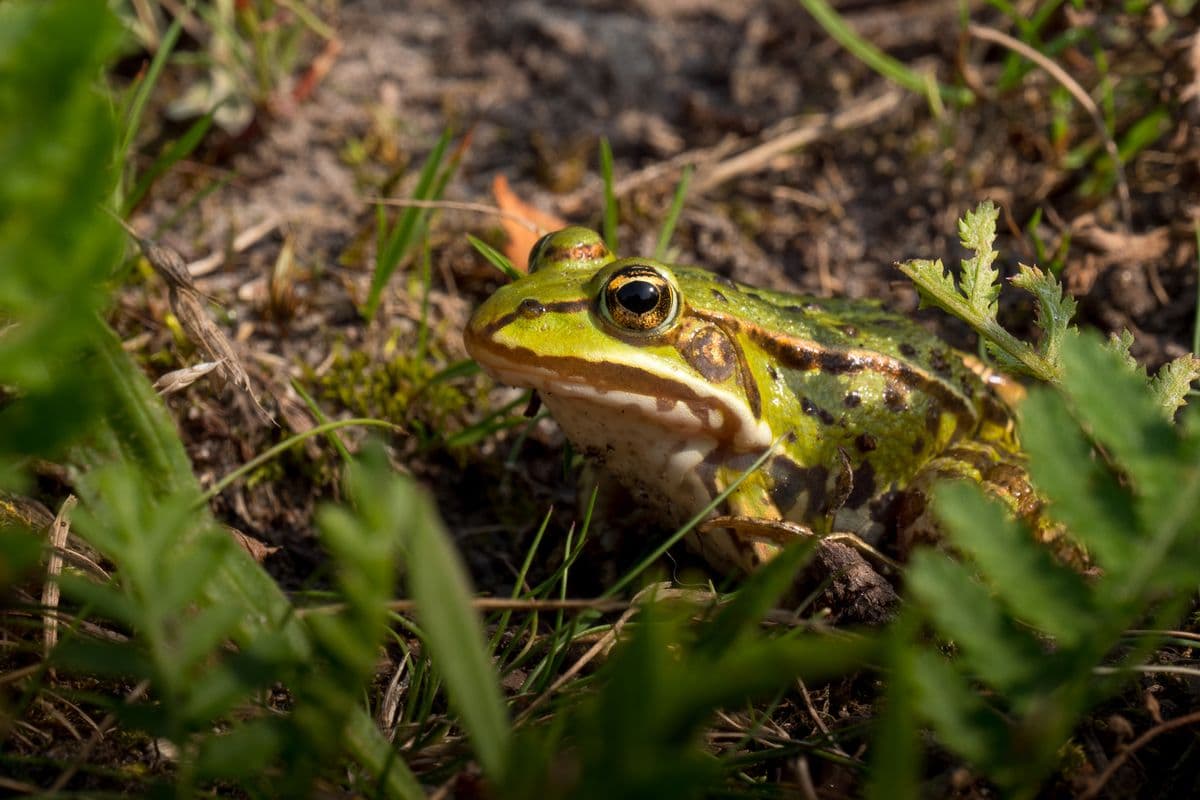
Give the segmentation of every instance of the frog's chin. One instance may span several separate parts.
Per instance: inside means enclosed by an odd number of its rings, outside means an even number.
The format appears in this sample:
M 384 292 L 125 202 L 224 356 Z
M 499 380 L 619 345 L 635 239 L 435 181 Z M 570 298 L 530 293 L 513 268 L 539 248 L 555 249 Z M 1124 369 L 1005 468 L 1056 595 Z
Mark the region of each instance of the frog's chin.
M 753 416 L 747 407 L 727 392 L 700 382 L 683 386 L 676 380 L 668 379 L 652 382 L 659 392 L 651 394 L 627 383 L 568 374 L 527 361 L 511 360 L 493 350 L 472 348 L 474 356 L 484 370 L 499 382 L 533 389 L 539 393 L 560 424 L 573 408 L 595 419 L 597 430 L 605 425 L 620 425 L 635 419 L 675 438 L 697 437 L 736 452 L 762 451 L 772 444 L 772 432 L 766 422 Z

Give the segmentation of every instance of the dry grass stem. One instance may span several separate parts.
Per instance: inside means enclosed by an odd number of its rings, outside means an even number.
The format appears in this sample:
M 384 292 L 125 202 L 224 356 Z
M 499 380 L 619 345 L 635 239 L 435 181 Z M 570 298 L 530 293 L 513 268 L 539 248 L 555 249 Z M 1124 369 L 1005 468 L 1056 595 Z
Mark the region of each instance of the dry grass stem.
M 361 198 L 364 203 L 401 207 L 409 207 L 461 211 L 482 214 L 513 222 L 539 235 L 548 232 L 544 227 L 522 215 L 508 212 L 493 204 L 440 200 L 424 200 L 409 198 L 390 198 L 375 196 L 365 196 Z
M 70 528 L 69 516 L 77 503 L 77 498 L 70 494 L 63 502 L 50 528 L 50 553 L 47 565 L 47 577 L 42 590 L 41 601 L 43 608 L 51 612 L 57 610 L 61 594 L 58 579 L 63 567 L 62 552 L 65 548 Z M 52 612 L 43 615 L 43 654 L 47 659 L 58 641 L 58 616 Z
M 1112 161 L 1116 178 L 1122 220 L 1127 230 L 1132 230 L 1132 209 L 1130 193 L 1123 165 L 1116 142 L 1109 133 L 1100 109 L 1080 84 L 1055 62 L 1032 47 L 1004 33 L 988 27 L 972 23 L 967 28 L 969 35 L 1004 46 L 1037 64 L 1063 86 L 1088 113 L 1104 143 L 1105 148 Z
M 832 134 L 869 125 L 897 111 L 905 97 L 905 93 L 897 89 L 889 89 L 874 97 L 857 100 L 844 110 L 811 118 L 800 128 L 786 132 L 710 167 L 700 167 L 692 183 L 693 192 L 704 193 L 733 178 L 762 170 L 776 157 L 819 140 Z
M 1105 785 L 1122 765 L 1140 749 L 1159 735 L 1181 727 L 1200 723 L 1200 712 L 1194 712 L 1165 722 L 1146 731 L 1113 758 L 1084 793 L 1079 796 L 1079 800 L 1090 800 L 1098 796 Z
M 264 422 L 275 424 L 273 419 L 260 403 L 250 381 L 249 376 L 228 339 L 212 320 L 202 302 L 201 297 L 183 260 L 175 250 L 146 239 L 139 239 L 138 243 L 150 264 L 168 285 L 170 305 L 187 335 L 210 360 L 218 363 L 218 373 L 245 393 L 251 399 L 253 407 Z
M 281 225 L 283 219 L 276 215 L 270 215 L 257 224 L 243 231 L 234 237 L 230 248 L 216 251 L 205 257 L 188 263 L 187 270 L 192 277 L 201 277 L 214 271 L 224 264 L 229 254 L 237 254 L 245 251 L 258 242 Z
M 165 373 L 153 383 L 153 387 L 159 394 L 166 395 L 182 390 L 209 373 L 221 366 L 221 362 L 209 361 Z

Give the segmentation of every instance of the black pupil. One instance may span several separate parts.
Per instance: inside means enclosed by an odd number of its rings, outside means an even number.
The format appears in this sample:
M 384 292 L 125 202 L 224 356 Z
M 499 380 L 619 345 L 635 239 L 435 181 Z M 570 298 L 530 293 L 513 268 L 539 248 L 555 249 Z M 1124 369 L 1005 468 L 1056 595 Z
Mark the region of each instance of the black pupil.
M 655 309 L 659 301 L 659 289 L 655 284 L 642 280 L 633 280 L 624 284 L 617 289 L 615 296 L 619 304 L 629 311 L 635 314 L 644 314 Z

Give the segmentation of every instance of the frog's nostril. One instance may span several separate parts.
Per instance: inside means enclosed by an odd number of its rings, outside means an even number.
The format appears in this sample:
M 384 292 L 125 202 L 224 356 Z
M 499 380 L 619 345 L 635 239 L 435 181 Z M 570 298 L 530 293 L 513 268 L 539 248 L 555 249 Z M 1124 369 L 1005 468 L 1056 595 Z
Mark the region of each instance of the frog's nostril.
M 519 305 L 517 310 L 519 315 L 526 319 L 534 319 L 545 313 L 547 309 L 542 303 L 534 298 L 525 298 Z

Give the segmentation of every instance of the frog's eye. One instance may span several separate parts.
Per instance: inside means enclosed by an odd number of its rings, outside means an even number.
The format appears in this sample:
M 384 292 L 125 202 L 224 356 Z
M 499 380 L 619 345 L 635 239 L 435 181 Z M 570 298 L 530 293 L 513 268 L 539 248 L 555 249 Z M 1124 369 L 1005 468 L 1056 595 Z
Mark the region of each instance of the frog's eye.
M 541 257 L 547 243 L 554 235 L 554 233 L 550 233 L 544 235 L 535 242 L 530 251 L 527 262 L 529 273 L 536 272 L 540 266 Z
M 637 333 L 660 332 L 676 320 L 679 308 L 678 292 L 673 284 L 657 270 L 647 265 L 629 265 L 615 272 L 610 276 L 601 293 L 601 310 L 606 320 L 622 330 Z

